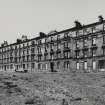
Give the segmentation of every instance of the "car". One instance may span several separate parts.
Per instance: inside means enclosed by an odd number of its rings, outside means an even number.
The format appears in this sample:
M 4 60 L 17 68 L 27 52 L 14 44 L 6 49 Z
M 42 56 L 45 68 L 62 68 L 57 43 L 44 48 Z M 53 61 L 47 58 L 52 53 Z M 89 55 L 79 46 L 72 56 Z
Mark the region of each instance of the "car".
M 15 69 L 15 72 L 19 72 L 26 73 L 29 71 L 26 69 L 21 68 L 19 69 Z

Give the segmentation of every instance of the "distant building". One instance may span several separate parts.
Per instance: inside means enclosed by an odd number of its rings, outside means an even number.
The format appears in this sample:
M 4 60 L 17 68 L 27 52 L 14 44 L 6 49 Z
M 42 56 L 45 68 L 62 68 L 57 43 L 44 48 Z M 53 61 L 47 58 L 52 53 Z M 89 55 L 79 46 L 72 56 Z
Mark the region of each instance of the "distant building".
M 22 37 L 22 40 L 18 39 L 16 43 L 10 44 L 9 44 L 5 41 L 4 46 L 3 43 L 0 49 L 0 70 L 9 71 L 14 71 L 16 68 L 17 70 L 21 68 L 26 69 L 30 72 L 55 72 L 53 71 L 60 72 L 92 72 L 105 71 L 105 22 L 101 16 L 99 17 L 99 22 L 94 23 L 86 25 L 82 25 L 77 21 L 75 21 L 75 27 L 65 30 L 59 32 L 55 31 L 51 31 L 50 33 L 46 34 L 42 32 L 41 31 L 39 37 L 33 38 L 34 39 L 29 39 L 25 36 Z

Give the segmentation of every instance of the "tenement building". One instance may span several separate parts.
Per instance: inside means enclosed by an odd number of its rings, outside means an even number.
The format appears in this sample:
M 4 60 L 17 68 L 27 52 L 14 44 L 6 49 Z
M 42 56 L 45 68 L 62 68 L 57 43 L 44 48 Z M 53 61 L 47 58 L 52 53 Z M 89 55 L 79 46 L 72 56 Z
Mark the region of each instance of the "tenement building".
M 85 25 L 81 25 L 81 23 L 77 21 L 75 21 L 75 27 L 65 30 L 59 32 L 55 31 L 51 31 L 50 33 L 46 34 L 42 32 L 39 33 L 39 36 L 28 40 L 26 36 L 22 36 L 22 39 L 17 39 L 15 43 L 10 44 L 9 45 L 7 41 L 5 41 L 1 44 L 0 51 L 0 70 L 7 71 L 13 71 L 21 69 L 25 69 L 29 71 L 30 72 L 92 72 L 105 71 L 105 22 L 102 17 L 103 16 L 99 16 L 99 21 L 91 24 Z

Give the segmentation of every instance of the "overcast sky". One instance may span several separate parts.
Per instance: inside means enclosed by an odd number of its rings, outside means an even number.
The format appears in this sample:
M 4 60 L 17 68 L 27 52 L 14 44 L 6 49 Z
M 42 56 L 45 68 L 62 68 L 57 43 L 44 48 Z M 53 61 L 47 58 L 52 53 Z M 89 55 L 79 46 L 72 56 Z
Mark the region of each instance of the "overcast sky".
M 23 34 L 28 36 L 30 38 L 36 37 L 37 36 L 39 32 L 43 32 L 47 33 L 52 30 L 56 30 L 58 31 L 70 28 L 74 26 L 74 22 L 77 18 L 82 24 L 86 24 L 98 21 L 98 15 L 102 14 L 104 18 L 105 16 L 105 0 L 0 0 L 0 43 L 6 40 L 10 43 L 15 42 L 16 39 L 21 37 Z

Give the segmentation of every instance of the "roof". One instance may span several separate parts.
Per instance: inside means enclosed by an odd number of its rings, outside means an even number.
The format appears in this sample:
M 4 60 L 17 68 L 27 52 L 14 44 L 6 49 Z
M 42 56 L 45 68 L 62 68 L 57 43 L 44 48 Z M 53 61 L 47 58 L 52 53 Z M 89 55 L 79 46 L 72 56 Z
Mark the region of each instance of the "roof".
M 81 30 L 80 29 L 91 27 L 94 26 L 104 23 L 105 23 L 105 20 L 102 21 L 104 22 L 96 22 L 91 24 L 85 25 L 84 25 L 80 28 L 73 27 L 68 29 L 57 32 L 56 30 L 56 33 L 52 33 L 52 34 L 41 37 L 41 36 L 36 37 L 31 39 L 27 39 L 27 40 L 20 43 L 15 43 L 17 42 L 7 45 L 8 46 L 3 46 L 5 47 L 13 45 L 21 44 L 27 42 L 34 40 L 38 40 L 46 37 L 52 36 L 63 33 L 71 31 Z M 0 48 L 4 48 L 2 47 L 0 47 Z

